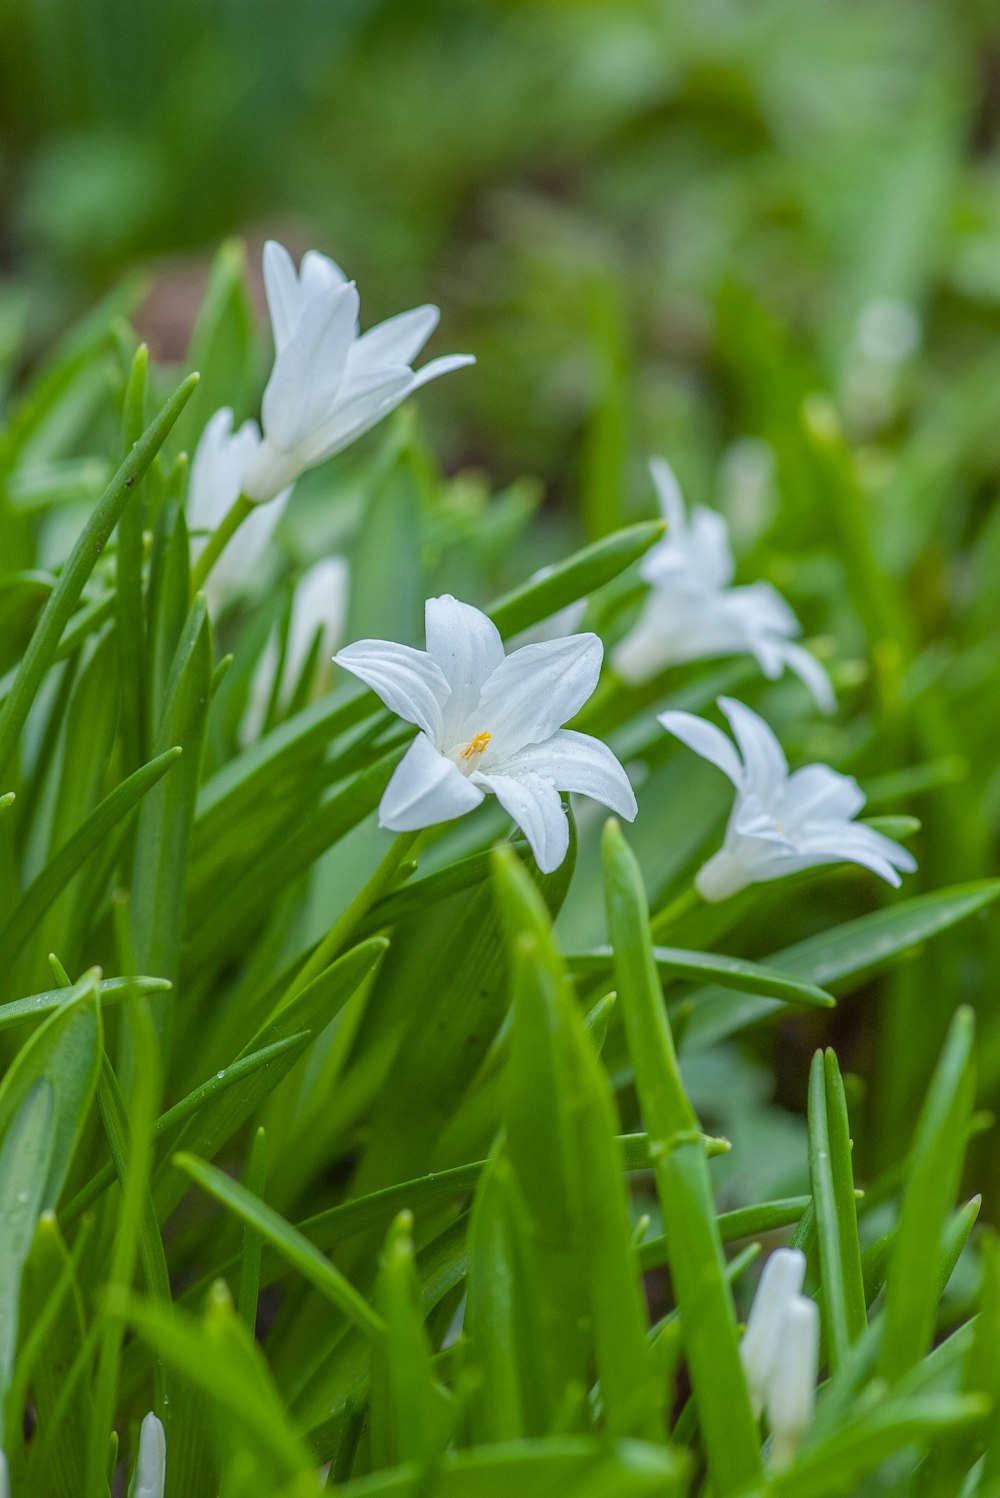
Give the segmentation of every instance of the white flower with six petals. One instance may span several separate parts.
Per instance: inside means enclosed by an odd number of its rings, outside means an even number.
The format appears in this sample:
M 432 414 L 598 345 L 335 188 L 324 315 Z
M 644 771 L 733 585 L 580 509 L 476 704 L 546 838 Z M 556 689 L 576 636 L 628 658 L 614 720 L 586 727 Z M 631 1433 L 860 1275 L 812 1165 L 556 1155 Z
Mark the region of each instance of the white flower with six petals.
M 379 825 L 395 831 L 413 831 L 461 816 L 493 794 L 524 833 L 542 872 L 553 872 L 566 857 L 569 833 L 560 792 L 577 792 L 593 797 L 629 821 L 636 815 L 635 797 L 623 767 L 601 740 L 562 727 L 594 693 L 601 667 L 604 646 L 595 634 L 582 634 L 525 646 L 506 655 L 500 634 L 487 615 L 446 595 L 428 600 L 425 607 L 426 651 L 380 639 L 355 642 L 339 652 L 334 660 L 371 687 L 391 710 L 421 730 L 388 783 L 379 810 Z
M 821 865 L 850 861 L 868 868 L 894 886 L 900 885 L 899 871 L 912 872 L 917 866 L 910 852 L 874 829 L 854 821 L 866 800 L 856 781 L 821 764 L 808 765 L 790 774 L 784 752 L 770 728 L 757 714 L 738 701 L 720 697 L 719 705 L 734 732 L 737 747 L 717 726 L 685 712 L 668 711 L 658 717 L 663 727 L 726 774 L 736 790 L 736 800 L 728 823 L 723 848 L 702 867 L 694 881 L 699 893 L 708 901 L 720 901 L 757 882 L 763 882 Z
M 424 383 L 475 361 L 471 355 L 453 355 L 434 359 L 417 371 L 410 367 L 438 323 L 440 309 L 429 304 L 392 317 L 363 333 L 359 333 L 359 292 L 334 261 L 315 251 L 306 252 L 298 272 L 286 248 L 269 240 L 263 254 L 264 279 L 276 350 L 272 372 L 263 396 L 261 423 L 263 438 L 244 476 L 245 497 L 257 503 L 272 499 L 307 470 L 338 453 L 373 426 Z
M 731 655 L 752 654 L 767 677 L 775 680 L 787 666 L 801 678 L 823 712 L 833 711 L 836 701 L 825 669 L 795 638 L 802 632 L 794 613 L 779 592 L 766 582 L 731 587 L 735 567 L 724 516 L 703 506 L 694 507 L 689 520 L 675 476 L 663 458 L 652 460 L 650 469 L 668 528 L 666 536 L 645 555 L 639 571 L 651 588 L 635 626 L 616 647 L 611 661 L 624 681 L 639 685 L 672 664 Z

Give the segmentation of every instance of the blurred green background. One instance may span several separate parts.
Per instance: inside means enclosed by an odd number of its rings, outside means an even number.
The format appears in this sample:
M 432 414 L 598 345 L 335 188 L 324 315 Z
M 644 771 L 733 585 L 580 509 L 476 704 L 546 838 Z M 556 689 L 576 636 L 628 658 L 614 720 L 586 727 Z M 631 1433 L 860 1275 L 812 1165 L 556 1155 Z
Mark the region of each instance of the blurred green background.
M 862 776 L 878 812 L 913 811 L 923 819 L 918 885 L 930 888 L 996 871 L 1000 808 L 1000 340 L 1000 14 L 993 0 L 475 0 L 159 0 L 0 0 L 1 343 L 27 368 L 95 298 L 138 269 L 149 283 L 133 320 L 161 361 L 182 363 L 214 251 L 228 235 L 247 240 L 252 276 L 266 235 L 329 252 L 359 281 L 365 323 L 428 299 L 444 310 L 431 352 L 473 351 L 478 367 L 423 392 L 418 419 L 445 474 L 482 472 L 452 485 L 454 535 L 474 536 L 488 487 L 510 492 L 494 523 L 515 530 L 540 505 L 532 542 L 513 547 L 503 575 L 478 574 L 480 595 L 654 508 L 645 460 L 665 452 L 692 500 L 720 505 L 732 523 L 743 579 L 770 577 L 836 659 L 843 715 L 835 727 L 781 712 L 785 685 L 765 697 L 795 756 L 825 758 Z M 883 1084 L 869 1123 L 869 1158 L 897 1159 L 954 1001 L 971 997 L 982 1016 L 981 1088 L 988 1102 L 1000 1093 L 1000 962 L 995 924 L 941 944 L 882 988 L 882 1004 L 838 1020 L 837 1046 Z M 801 1024 L 774 1055 L 780 1097 L 800 1105 L 812 1030 Z M 683 867 L 667 816 L 638 824 L 653 869 Z M 773 917 L 793 931 L 822 912 L 777 890 Z M 844 916 L 878 897 L 832 882 L 829 913 Z M 434 585 L 464 591 L 459 547 L 430 570 Z M 82 431 L 68 450 L 93 451 Z

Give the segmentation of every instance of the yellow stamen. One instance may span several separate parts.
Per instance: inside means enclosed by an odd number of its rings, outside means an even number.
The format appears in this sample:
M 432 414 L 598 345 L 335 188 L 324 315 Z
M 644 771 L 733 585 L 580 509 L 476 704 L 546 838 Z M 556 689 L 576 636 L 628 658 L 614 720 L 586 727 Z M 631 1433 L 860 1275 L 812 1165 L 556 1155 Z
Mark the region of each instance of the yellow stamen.
M 461 758 L 466 761 L 481 757 L 491 740 L 492 735 L 487 731 L 480 731 L 461 749 Z

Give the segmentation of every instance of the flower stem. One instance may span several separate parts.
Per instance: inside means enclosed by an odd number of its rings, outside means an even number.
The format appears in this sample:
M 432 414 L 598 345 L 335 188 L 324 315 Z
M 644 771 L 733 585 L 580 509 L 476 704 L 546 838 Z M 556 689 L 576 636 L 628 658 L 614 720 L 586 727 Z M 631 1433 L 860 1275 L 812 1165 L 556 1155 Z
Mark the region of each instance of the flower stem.
M 654 940 L 670 927 L 697 907 L 701 898 L 693 884 L 654 915 L 650 921 L 650 931 Z
M 227 545 L 254 507 L 252 502 L 241 494 L 232 505 L 217 528 L 212 532 L 192 569 L 191 580 L 191 590 L 192 596 L 201 591 L 210 573 Z
M 362 919 L 381 896 L 386 892 L 399 868 L 413 850 L 421 835 L 420 831 L 399 833 L 375 870 L 322 940 L 300 970 L 276 1007 L 280 1009 L 309 984 L 345 950 Z

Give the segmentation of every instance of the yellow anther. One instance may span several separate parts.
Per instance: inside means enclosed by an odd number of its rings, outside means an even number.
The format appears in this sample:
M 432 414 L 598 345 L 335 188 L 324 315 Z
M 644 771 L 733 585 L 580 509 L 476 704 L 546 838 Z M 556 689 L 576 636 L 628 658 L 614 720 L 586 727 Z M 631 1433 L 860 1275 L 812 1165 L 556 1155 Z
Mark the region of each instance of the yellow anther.
M 468 741 L 461 751 L 461 758 L 468 761 L 482 756 L 493 736 L 487 731 L 481 731 Z

